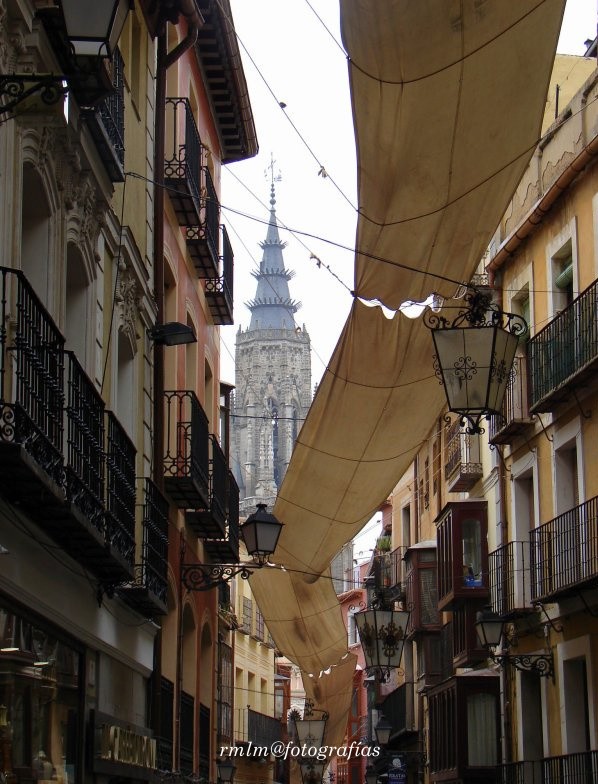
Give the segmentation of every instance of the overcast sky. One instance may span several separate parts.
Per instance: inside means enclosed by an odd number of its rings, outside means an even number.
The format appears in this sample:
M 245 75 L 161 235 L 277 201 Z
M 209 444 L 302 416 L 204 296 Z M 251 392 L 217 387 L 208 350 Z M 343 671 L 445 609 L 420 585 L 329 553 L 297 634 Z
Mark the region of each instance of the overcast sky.
M 259 154 L 254 159 L 224 167 L 222 186 L 223 220 L 227 226 L 235 255 L 235 326 L 222 328 L 222 378 L 234 383 L 234 347 L 236 330 L 248 327 L 250 314 L 244 303 L 254 297 L 257 283 L 250 273 L 260 262 L 262 252 L 259 243 L 265 239 L 269 210 L 271 172 L 270 163 L 273 157 L 278 222 L 297 233 L 280 232 L 287 245 L 284 254 L 286 267 L 296 272 L 290 283 L 291 297 L 303 303 L 295 318 L 298 325 L 305 325 L 312 342 L 312 386 L 320 380 L 350 309 L 356 217 L 356 163 L 346 58 L 340 42 L 338 0 L 230 0 L 240 46 L 259 143 Z M 558 52 L 583 55 L 585 41 L 596 36 L 597 0 L 567 0 Z M 371 537 L 363 537 L 363 547 L 368 548 Z

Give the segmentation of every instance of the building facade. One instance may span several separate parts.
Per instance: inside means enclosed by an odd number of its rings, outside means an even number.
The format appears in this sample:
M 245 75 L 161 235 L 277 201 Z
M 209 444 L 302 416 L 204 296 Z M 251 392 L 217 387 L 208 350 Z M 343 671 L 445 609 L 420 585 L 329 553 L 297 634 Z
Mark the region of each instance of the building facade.
M 598 189 L 596 162 L 598 128 L 595 99 L 598 81 L 594 43 L 586 58 L 562 58 L 554 72 L 575 74 L 567 86 L 567 103 L 551 88 L 551 105 L 537 151 L 494 237 L 480 272 L 473 282 L 506 310 L 523 316 L 530 327 L 520 341 L 501 416 L 491 417 L 482 435 L 466 433 L 454 417 L 431 422 L 429 436 L 392 494 L 392 580 L 397 597 L 410 612 L 400 683 L 390 694 L 380 696 L 379 707 L 394 724 L 388 753 L 404 758 L 408 781 L 451 782 L 584 782 L 595 778 L 598 743 L 596 728 L 595 576 L 594 455 L 595 350 Z M 500 647 L 483 646 L 476 622 L 491 610 L 504 625 Z
M 121 3 L 115 17 L 124 26 L 99 56 L 89 60 L 89 41 L 68 39 L 66 3 L 0 3 L 0 114 L 0 412 L 0 541 L 0 771 L 10 784 L 42 779 L 66 782 L 151 779 L 191 774 L 215 781 L 218 738 L 232 736 L 233 685 L 231 625 L 226 594 L 191 578 L 201 563 L 238 560 L 238 488 L 228 468 L 228 387 L 219 385 L 219 325 L 232 323 L 233 249 L 219 219 L 221 166 L 256 154 L 258 145 L 228 2 L 184 0 L 158 3 Z M 68 86 L 68 101 L 48 99 L 42 74 L 63 74 L 53 87 Z M 179 343 L 182 333 L 195 342 Z

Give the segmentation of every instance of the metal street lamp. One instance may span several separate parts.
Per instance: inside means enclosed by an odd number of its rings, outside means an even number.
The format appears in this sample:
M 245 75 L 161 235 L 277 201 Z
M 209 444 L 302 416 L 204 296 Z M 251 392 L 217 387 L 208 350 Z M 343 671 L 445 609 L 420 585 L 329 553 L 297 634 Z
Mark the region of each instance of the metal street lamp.
M 377 784 L 378 779 L 378 775 L 376 770 L 373 765 L 369 764 L 366 768 L 365 777 L 365 784 Z
M 253 561 L 247 562 L 225 564 L 211 563 L 181 563 L 181 580 L 184 587 L 190 591 L 206 591 L 228 582 L 238 575 L 243 579 L 248 579 L 255 570 L 260 569 L 267 564 L 270 556 L 274 553 L 283 524 L 273 515 L 266 511 L 266 504 L 258 503 L 257 511 L 251 514 L 240 528 L 240 534 Z
M 148 330 L 148 337 L 157 345 L 171 346 L 198 342 L 192 326 L 184 324 L 180 322 L 169 322 L 155 325 Z
M 505 624 L 499 615 L 493 612 L 489 605 L 484 610 L 477 613 L 475 625 L 480 643 L 488 652 L 489 657 L 503 668 L 509 664 L 522 672 L 531 672 L 543 677 L 549 676 L 554 678 L 554 658 L 552 652 L 541 654 L 510 654 L 506 652 L 513 643 L 513 637 L 508 635 L 505 630 Z M 500 644 L 502 638 L 505 647 L 504 652 L 498 654 L 491 650 Z
M 265 564 L 276 548 L 283 524 L 279 522 L 275 516 L 267 512 L 267 504 L 258 502 L 256 512 L 252 513 L 241 527 L 240 532 L 248 553 L 253 559 L 256 564 Z
M 309 756 L 309 749 L 315 749 L 318 753 L 323 744 L 326 725 L 329 715 L 326 711 L 314 708 L 314 704 L 312 700 L 306 698 L 303 719 L 295 719 L 295 724 L 297 732 L 298 744 L 301 749 L 301 755 L 304 759 Z M 316 712 L 321 714 L 321 718 L 317 719 L 312 717 Z
M 127 15 L 131 8 L 131 0 L 114 0 L 110 2 L 94 0 L 61 0 L 61 6 L 65 22 L 67 36 L 76 56 L 95 57 L 112 57 L 117 43 L 125 23 Z
M 302 780 L 302 784 L 322 784 L 325 763 L 309 762 L 305 762 L 300 762 L 300 768 Z
M 232 784 L 236 767 L 230 760 L 226 758 L 217 760 L 217 769 L 218 781 L 222 784 Z
M 484 432 L 479 423 L 482 417 L 500 413 L 505 392 L 509 381 L 519 337 L 527 332 L 527 324 L 521 316 L 503 311 L 492 301 L 490 295 L 474 290 L 465 295 L 466 308 L 461 310 L 452 321 L 430 310 L 426 310 L 423 321 L 431 330 L 436 352 L 435 359 L 436 374 L 444 386 L 449 410 L 458 414 L 462 424 L 468 423 L 467 433 L 472 434 Z
M 409 611 L 371 608 L 354 614 L 356 624 L 366 663 L 366 671 L 368 675 L 375 675 L 380 682 L 385 682 L 389 679 L 391 669 L 400 667 L 405 638 L 405 632 L 410 615 Z
M 392 731 L 392 724 L 385 718 L 383 714 L 380 714 L 378 722 L 374 727 L 377 742 L 380 746 L 384 747 L 388 745 Z
M 90 104 L 95 102 L 113 89 L 105 75 L 100 74 L 101 63 L 107 58 L 111 58 L 131 7 L 131 0 L 60 0 L 60 8 L 48 7 L 38 12 L 41 19 L 48 25 L 57 48 L 57 56 L 64 70 L 62 74 L 40 74 L 34 73 L 6 74 L 0 75 L 0 99 L 5 99 L 0 108 L 0 115 L 13 111 L 28 98 L 38 95 L 47 107 L 60 103 L 71 87 L 76 86 L 80 96 L 91 95 Z

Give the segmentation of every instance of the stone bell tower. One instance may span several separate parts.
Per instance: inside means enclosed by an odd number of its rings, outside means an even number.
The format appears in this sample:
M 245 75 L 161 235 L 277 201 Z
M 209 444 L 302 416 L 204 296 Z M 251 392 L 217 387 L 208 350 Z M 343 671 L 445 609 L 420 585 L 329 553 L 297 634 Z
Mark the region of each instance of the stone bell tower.
M 305 327 L 298 326 L 294 317 L 301 304 L 290 298 L 289 283 L 295 273 L 284 267 L 283 250 L 287 244 L 280 240 L 275 210 L 275 188 L 272 176 L 269 221 L 266 239 L 260 243 L 263 253 L 259 269 L 252 273 L 258 282 L 254 299 L 246 303 L 251 313 L 250 325 L 245 331 L 240 327 L 236 338 L 235 361 L 235 390 L 232 411 L 232 445 L 233 468 L 240 490 L 240 512 L 243 517 L 254 511 L 257 503 L 273 504 L 287 468 L 295 440 L 312 401 L 310 339 Z

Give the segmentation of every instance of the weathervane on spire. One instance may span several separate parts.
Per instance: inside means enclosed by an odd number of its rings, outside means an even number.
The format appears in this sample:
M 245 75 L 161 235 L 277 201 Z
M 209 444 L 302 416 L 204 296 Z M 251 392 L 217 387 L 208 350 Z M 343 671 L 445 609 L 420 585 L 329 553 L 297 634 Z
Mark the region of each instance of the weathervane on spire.
M 264 172 L 266 179 L 270 177 L 272 187 L 274 184 L 274 182 L 278 182 L 282 180 L 282 176 L 279 168 L 277 176 L 274 174 L 275 166 L 275 160 L 271 152 L 271 162 L 266 168 Z

